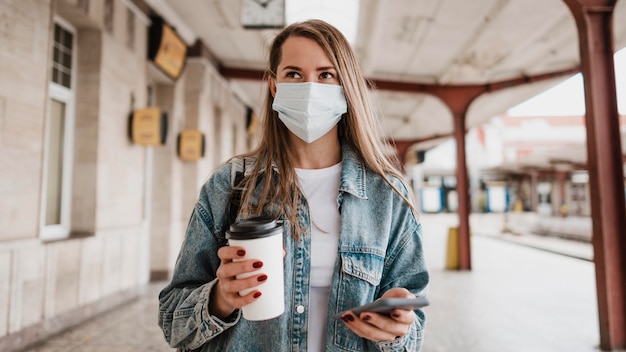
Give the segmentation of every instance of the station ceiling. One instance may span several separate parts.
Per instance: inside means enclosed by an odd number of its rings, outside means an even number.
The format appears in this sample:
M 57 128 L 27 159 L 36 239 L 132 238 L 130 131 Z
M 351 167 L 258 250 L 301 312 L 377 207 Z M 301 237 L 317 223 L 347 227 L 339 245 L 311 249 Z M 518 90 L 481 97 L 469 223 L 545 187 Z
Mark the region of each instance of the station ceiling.
M 473 102 L 467 114 L 466 127 L 470 128 L 484 124 L 497 115 L 570 77 L 578 71 L 580 64 L 576 24 L 563 0 L 360 0 L 356 38 L 353 45 L 363 66 L 367 78 L 380 83 L 376 95 L 384 115 L 382 122 L 387 137 L 399 141 L 416 141 L 413 149 L 426 150 L 450 138 L 453 132 L 453 117 L 447 107 L 435 96 L 425 93 L 429 87 L 438 87 L 475 85 L 502 88 L 508 81 L 529 82 L 504 89 L 490 89 Z M 240 23 L 240 0 L 143 0 L 176 28 L 188 45 L 200 41 L 207 47 L 225 76 L 242 100 L 257 110 L 264 95 L 264 83 L 252 78 L 265 68 L 269 43 L 277 31 L 244 29 Z M 626 46 L 626 0 L 618 0 L 614 15 L 615 52 Z M 553 78 L 540 80 L 534 78 L 543 75 Z M 419 86 L 422 91 L 405 88 Z

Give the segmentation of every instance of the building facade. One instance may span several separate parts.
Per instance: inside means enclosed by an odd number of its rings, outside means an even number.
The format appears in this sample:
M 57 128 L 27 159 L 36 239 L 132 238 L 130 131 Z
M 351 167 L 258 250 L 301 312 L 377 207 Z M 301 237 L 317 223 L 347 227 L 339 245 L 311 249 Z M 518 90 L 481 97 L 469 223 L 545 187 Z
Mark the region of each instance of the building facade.
M 187 54 L 180 76 L 172 79 L 147 58 L 148 42 L 154 15 L 126 0 L 0 0 L 0 351 L 19 349 L 134 297 L 147 282 L 166 278 L 172 270 L 188 218 L 201 186 L 215 168 L 229 157 L 249 149 L 254 137 L 247 132 L 246 117 L 249 109 L 230 88 L 209 58 Z M 159 126 L 165 140 L 153 145 L 138 144 L 129 138 L 130 115 L 144 108 L 158 108 L 168 126 Z M 177 136 L 184 130 L 200 130 L 205 140 L 204 157 L 184 162 L 178 154 Z

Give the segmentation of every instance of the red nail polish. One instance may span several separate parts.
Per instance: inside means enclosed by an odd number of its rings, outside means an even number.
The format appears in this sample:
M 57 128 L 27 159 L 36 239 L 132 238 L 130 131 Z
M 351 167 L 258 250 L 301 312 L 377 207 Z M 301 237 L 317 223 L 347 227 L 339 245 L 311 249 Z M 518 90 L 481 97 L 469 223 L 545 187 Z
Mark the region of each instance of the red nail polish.
M 237 253 L 237 255 L 241 257 L 245 256 L 246 253 L 245 250 L 238 250 Z
M 253 263 L 253 267 L 257 269 L 262 267 L 263 265 L 264 264 L 260 261 L 255 262 Z
M 345 316 L 345 319 L 350 322 L 354 321 L 355 320 L 354 316 L 353 316 L 349 314 Z
M 393 311 L 391 314 L 392 317 L 395 318 L 400 318 L 401 316 L 402 315 L 398 312 L 397 311 Z
M 254 293 L 253 296 L 255 298 L 257 298 L 261 296 L 262 294 L 262 293 L 258 291 Z
M 369 321 L 372 317 L 370 315 L 366 315 L 361 318 L 363 321 Z
M 267 280 L 268 276 L 267 278 L 267 275 L 262 275 L 258 277 L 257 280 L 257 281 L 262 282 L 266 280 Z

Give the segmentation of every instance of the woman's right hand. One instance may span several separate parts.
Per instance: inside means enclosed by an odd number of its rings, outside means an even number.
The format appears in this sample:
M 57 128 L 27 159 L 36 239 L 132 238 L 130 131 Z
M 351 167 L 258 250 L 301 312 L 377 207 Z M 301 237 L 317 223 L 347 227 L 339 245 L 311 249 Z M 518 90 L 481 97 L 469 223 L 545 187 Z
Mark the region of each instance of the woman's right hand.
M 236 259 L 243 259 L 246 254 L 245 250 L 240 247 L 223 246 L 219 249 L 217 253 L 221 263 L 217 270 L 216 275 L 218 280 L 216 284 L 213 288 L 210 303 L 210 310 L 212 314 L 220 318 L 225 318 L 232 314 L 235 310 L 253 302 L 261 296 L 261 292 L 255 289 L 242 297 L 239 293 L 240 291 L 258 286 L 267 279 L 267 275 L 261 272 L 246 278 L 237 279 L 236 276 L 246 273 L 257 271 L 262 268 L 263 264 L 260 260 L 254 259 L 234 261 Z

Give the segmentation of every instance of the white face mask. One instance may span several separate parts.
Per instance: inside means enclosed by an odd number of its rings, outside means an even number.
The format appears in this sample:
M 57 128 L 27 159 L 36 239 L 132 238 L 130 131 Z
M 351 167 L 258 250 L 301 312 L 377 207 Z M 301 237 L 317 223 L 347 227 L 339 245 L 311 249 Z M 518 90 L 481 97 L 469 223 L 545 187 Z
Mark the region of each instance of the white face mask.
M 280 119 L 291 132 L 307 143 L 311 143 L 329 132 L 339 121 L 342 115 L 347 112 L 347 105 L 342 86 L 329 84 L 309 83 L 278 83 L 272 107 L 277 112 Z

